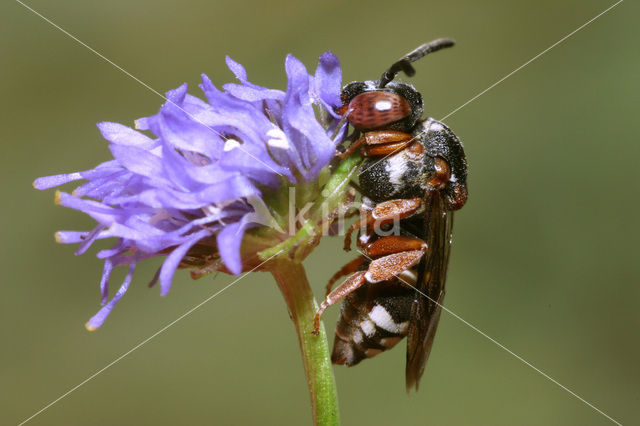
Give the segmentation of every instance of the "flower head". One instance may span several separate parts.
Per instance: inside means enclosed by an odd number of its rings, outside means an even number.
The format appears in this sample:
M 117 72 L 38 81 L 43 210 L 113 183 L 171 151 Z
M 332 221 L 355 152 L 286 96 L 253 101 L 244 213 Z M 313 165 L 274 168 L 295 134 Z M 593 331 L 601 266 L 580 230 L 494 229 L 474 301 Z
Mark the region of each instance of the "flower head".
M 97 254 L 105 262 L 100 285 L 103 308 L 86 324 L 90 331 L 99 327 L 129 287 L 137 262 L 150 257 L 167 256 L 150 285 L 159 281 L 162 296 L 169 291 L 175 270 L 179 267 L 195 267 L 201 271 L 222 270 L 236 274 L 241 272 L 246 261 L 240 252 L 244 231 L 261 226 L 260 213 L 271 210 L 264 198 L 287 185 L 304 185 L 315 180 L 331 160 L 344 131 L 334 110 L 340 103 L 341 72 L 338 59 L 328 51 L 321 56 L 315 75 L 309 75 L 303 64 L 291 55 L 286 58 L 285 65 L 288 81 L 286 91 L 264 88 L 249 82 L 244 67 L 227 57 L 227 64 L 238 80 L 239 84 L 226 84 L 221 91 L 203 74 L 201 86 L 207 101 L 188 94 L 186 84 L 166 94 L 167 101 L 156 115 L 136 120 L 136 130 L 117 123 L 105 122 L 97 124 L 103 136 L 109 142 L 113 159 L 86 171 L 40 178 L 33 183 L 37 189 L 46 189 L 77 180 L 86 180 L 70 194 L 58 191 L 56 199 L 59 204 L 84 212 L 96 220 L 97 226 L 88 232 L 62 231 L 55 235 L 60 243 L 80 243 L 76 254 L 84 253 L 97 239 L 118 238 L 114 246 Z M 128 273 L 116 294 L 108 301 L 109 280 L 113 267 L 128 264 Z

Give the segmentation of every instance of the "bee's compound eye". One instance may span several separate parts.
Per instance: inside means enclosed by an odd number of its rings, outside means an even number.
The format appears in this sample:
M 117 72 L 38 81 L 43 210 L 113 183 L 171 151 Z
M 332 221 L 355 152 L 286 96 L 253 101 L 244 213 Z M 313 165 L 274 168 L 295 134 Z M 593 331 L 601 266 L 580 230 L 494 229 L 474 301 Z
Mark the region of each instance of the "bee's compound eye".
M 351 125 L 355 128 L 361 130 L 366 130 L 379 128 L 407 117 L 411 114 L 411 108 L 408 101 L 402 96 L 391 92 L 383 91 L 373 91 L 359 94 L 353 98 L 349 104 L 349 113 L 348 118 Z

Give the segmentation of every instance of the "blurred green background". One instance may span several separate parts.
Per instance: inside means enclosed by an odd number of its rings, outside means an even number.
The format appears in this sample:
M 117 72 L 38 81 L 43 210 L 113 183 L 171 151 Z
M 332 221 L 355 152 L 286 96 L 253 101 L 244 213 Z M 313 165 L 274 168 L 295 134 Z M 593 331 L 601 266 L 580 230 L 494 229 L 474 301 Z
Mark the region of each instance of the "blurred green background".
M 638 3 L 626 1 L 446 120 L 464 142 L 470 165 L 470 203 L 457 215 L 446 306 L 623 424 L 640 424 L 640 295 L 638 262 L 640 189 L 639 100 Z M 107 120 L 131 124 L 135 118 L 155 113 L 163 100 L 17 3 L 9 0 L 0 5 L 0 137 L 0 220 L 0 339 L 0 424 L 19 423 L 233 280 L 222 275 L 193 282 L 185 271 L 180 271 L 167 298 L 145 287 L 160 260 L 140 265 L 130 291 L 97 333 L 85 332 L 84 322 L 99 309 L 98 283 L 102 264 L 92 255 L 73 257 L 74 247 L 56 245 L 52 232 L 61 229 L 90 229 L 92 223 L 80 213 L 53 205 L 53 191 L 37 192 L 30 184 L 38 176 L 88 169 L 107 159 L 110 154 L 94 123 Z M 606 1 L 396 1 L 392 2 L 84 1 L 29 0 L 28 4 L 161 93 L 187 81 L 195 94 L 200 73 L 206 72 L 217 85 L 234 79 L 223 63 L 226 54 L 245 65 L 253 82 L 273 87 L 285 87 L 284 56 L 292 52 L 313 70 L 320 53 L 331 49 L 342 61 L 344 82 L 378 77 L 389 63 L 424 41 L 443 36 L 456 38 L 458 46 L 419 62 L 413 84 L 424 93 L 428 114 L 439 119 L 614 3 Z M 310 424 L 310 410 L 294 330 L 272 277 L 257 272 L 246 278 L 32 420 L 32 425 Z M 419 393 L 407 397 L 404 391 L 404 345 L 354 368 L 335 368 L 344 425 L 536 425 L 611 424 L 608 420 L 446 312 Z M 333 270 L 353 256 L 341 253 L 341 239 L 326 239 L 305 264 L 318 297 Z M 339 312 L 336 306 L 324 316 L 331 331 Z

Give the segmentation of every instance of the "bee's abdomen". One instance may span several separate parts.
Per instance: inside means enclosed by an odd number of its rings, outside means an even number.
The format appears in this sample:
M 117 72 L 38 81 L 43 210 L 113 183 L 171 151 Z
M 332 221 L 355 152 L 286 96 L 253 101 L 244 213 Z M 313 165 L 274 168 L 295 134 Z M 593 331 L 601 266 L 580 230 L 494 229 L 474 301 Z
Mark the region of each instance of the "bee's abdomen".
M 386 350 L 390 349 L 406 336 L 408 327 L 412 300 L 414 295 L 413 289 L 403 286 L 395 280 L 373 284 L 368 283 L 346 297 L 343 303 L 340 318 L 337 322 L 332 357 L 333 364 L 355 365 L 366 358 L 370 358 Z

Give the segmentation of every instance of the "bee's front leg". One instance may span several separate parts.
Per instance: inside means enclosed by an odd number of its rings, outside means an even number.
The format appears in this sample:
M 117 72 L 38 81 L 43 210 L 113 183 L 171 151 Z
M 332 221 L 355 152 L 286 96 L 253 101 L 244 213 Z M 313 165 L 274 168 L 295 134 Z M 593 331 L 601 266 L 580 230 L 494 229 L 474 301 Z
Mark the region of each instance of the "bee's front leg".
M 392 130 L 379 130 L 377 131 L 371 131 L 367 132 L 361 137 L 353 143 L 343 152 L 335 154 L 340 158 L 346 158 L 362 147 L 362 153 L 364 157 L 389 155 L 391 153 L 398 152 L 413 142 L 413 136 L 409 133 Z

